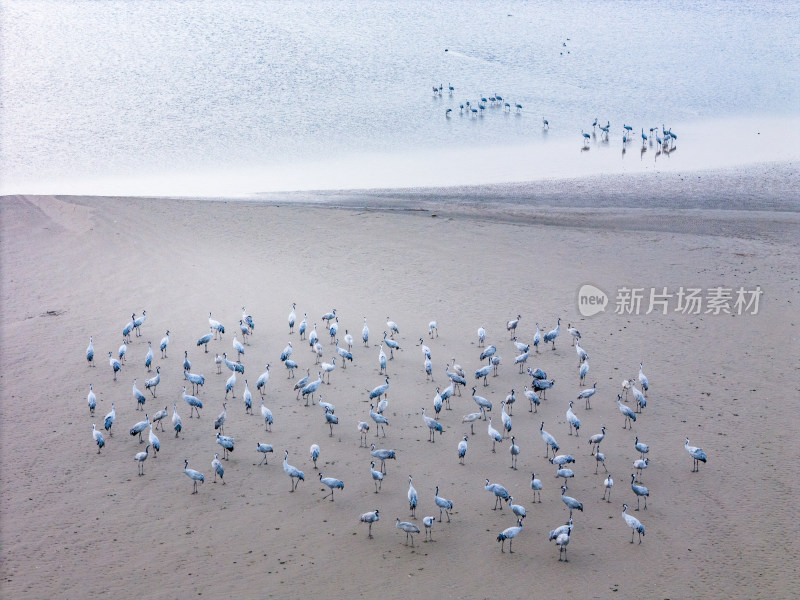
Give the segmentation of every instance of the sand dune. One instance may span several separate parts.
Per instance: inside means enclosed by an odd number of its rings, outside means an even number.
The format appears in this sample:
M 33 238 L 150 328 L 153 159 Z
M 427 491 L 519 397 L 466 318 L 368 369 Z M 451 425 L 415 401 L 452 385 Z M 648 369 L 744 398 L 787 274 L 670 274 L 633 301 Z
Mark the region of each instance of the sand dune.
M 2 201 L 2 302 L 0 528 L 2 555 L 0 588 L 4 597 L 382 597 L 671 597 L 790 597 L 800 582 L 791 558 L 799 553 L 795 506 L 798 478 L 798 301 L 796 235 L 776 235 L 772 222 L 796 234 L 794 213 L 720 215 L 694 208 L 686 220 L 726 220 L 725 230 L 654 228 L 645 208 L 636 217 L 643 226 L 616 231 L 581 225 L 574 213 L 549 211 L 548 225 L 513 219 L 514 209 L 486 202 L 492 219 L 481 219 L 481 208 L 433 211 L 422 201 L 414 211 L 342 209 L 296 204 L 100 198 L 8 197 Z M 756 287 L 764 290 L 757 315 L 613 314 L 614 294 L 619 287 Z M 319 331 L 326 361 L 335 353 L 320 315 L 337 308 L 340 344 L 346 328 L 355 338 L 353 363 L 337 367 L 319 391 L 340 417 L 332 438 L 321 408 L 298 401 L 278 355 L 291 340 L 300 375 L 318 371 L 308 345 L 287 329 L 292 301 Z M 383 381 L 376 358 L 387 314 L 399 325 L 401 349 L 390 362 L 386 438 L 370 428 L 368 441 L 397 451 L 378 494 L 374 493 L 368 449 L 360 447 L 356 422 L 370 419 L 366 392 Z M 141 416 L 130 393 L 134 376 L 144 391 L 146 342 L 152 341 L 162 378 L 146 413 L 177 403 L 184 432 L 158 431 L 162 452 L 147 459 L 139 478 L 133 456 L 144 448 L 127 431 Z M 228 371 L 216 375 L 215 353 L 229 352 L 244 304 L 256 323 L 228 409 L 224 432 L 237 440 L 222 484 L 212 482 L 211 459 L 219 451 L 212 423 L 222 408 Z M 546 332 L 561 318 L 561 337 L 527 361 L 557 381 L 533 415 L 521 391 L 532 379 L 518 372 L 505 322 L 519 314 L 518 339 L 531 341 L 537 321 Z M 455 447 L 469 428 L 460 417 L 477 409 L 470 395 L 471 384 L 494 403 L 493 424 L 499 428 L 501 400 L 514 388 L 513 432 L 522 451 L 514 471 L 505 439 L 493 455 L 485 421 L 476 422 L 464 466 L 459 465 Z M 565 522 L 568 514 L 539 432 L 540 422 L 576 460 L 568 493 L 583 502 L 568 549 L 569 563 L 561 563 L 547 532 Z M 650 445 L 648 509 L 634 513 L 647 527 L 642 545 L 631 543 L 621 504 L 637 505 L 630 487 L 635 435 Z M 417 535 L 412 549 L 393 523 L 411 519 L 406 495 L 409 474 L 420 496 L 416 524 L 437 513 L 433 489 L 454 502 L 452 522 L 434 523 L 432 543 Z M 468 373 L 469 387 L 439 417 L 445 431 L 430 444 L 420 409 L 432 414 L 435 389 L 447 385 L 444 365 L 455 357 Z M 508 507 L 493 512 L 494 497 L 483 488 L 486 478 L 506 486 L 528 513 L 512 554 L 500 552 L 497 533 L 516 523 Z M 622 378 L 636 377 L 640 361 L 649 379 L 648 406 L 628 431 L 615 402 Z M 486 389 L 471 375 L 480 365 L 476 331 L 482 324 L 503 361 Z M 181 401 L 183 351 L 188 350 L 193 372 L 205 373 L 200 420 Z M 141 337 L 134 337 L 115 383 L 106 355 L 119 347 L 129 314 L 148 310 Z M 612 294 L 608 311 L 587 319 L 579 314 L 575 291 L 588 282 Z M 602 501 L 604 468 L 596 475 L 588 437 L 607 426 L 601 449 L 615 481 L 611 504 Z M 578 384 L 578 361 L 565 327 L 570 323 L 581 331 L 591 367 L 585 387 Z M 596 380 L 591 411 L 576 401 L 581 435 L 568 435 L 566 405 Z M 265 399 L 276 419 L 271 432 L 265 432 L 255 381 L 267 362 L 272 366 Z M 118 421 L 99 456 L 90 434 L 115 402 Z M 319 472 L 345 481 L 330 502 L 308 455 L 312 442 L 320 445 Z M 227 326 L 227 333 L 204 353 L 195 340 L 208 331 L 208 311 Z M 281 466 L 284 451 L 306 477 L 294 494 Z M 686 436 L 710 456 L 697 474 L 683 446 Z M 196 495 L 183 471 L 184 459 L 207 476 Z M 426 382 L 419 337 L 432 349 L 435 382 Z M 529 484 L 532 471 L 543 480 L 542 503 L 533 503 Z M 254 397 L 254 416 L 246 416 L 241 398 L 246 378 Z M 257 441 L 275 445 L 267 466 L 258 467 Z M 371 541 L 358 515 L 378 508 Z M 91 383 L 99 401 L 91 418 L 85 398 Z M 91 334 L 96 352 L 95 369 L 83 357 Z M 169 328 L 168 358 L 160 359 L 157 344 Z M 359 342 L 364 315 L 371 330 L 368 348 Z M 426 336 L 431 319 L 438 320 L 439 338 Z M 627 218 L 609 207 L 608 221 Z

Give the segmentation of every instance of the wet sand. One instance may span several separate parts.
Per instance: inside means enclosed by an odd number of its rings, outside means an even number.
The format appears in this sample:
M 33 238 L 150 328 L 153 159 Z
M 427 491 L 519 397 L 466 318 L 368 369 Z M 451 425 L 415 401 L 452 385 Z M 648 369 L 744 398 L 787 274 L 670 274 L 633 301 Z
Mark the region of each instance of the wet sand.
M 788 597 L 800 582 L 791 558 L 797 555 L 798 417 L 798 175 L 784 165 L 742 174 L 743 188 L 718 171 L 675 190 L 676 180 L 647 179 L 644 195 L 636 177 L 470 189 L 274 195 L 256 202 L 84 197 L 7 197 L 2 200 L 0 411 L 0 540 L 3 548 L 0 587 L 3 597 L 377 597 L 448 595 L 465 598 L 551 596 L 601 597 Z M 297 400 L 279 354 L 291 340 L 300 376 L 317 370 L 312 352 L 286 324 L 292 302 L 317 325 L 327 362 L 335 353 L 320 315 L 337 307 L 340 344 L 346 328 L 355 338 L 353 363 L 338 365 L 321 392 L 340 418 L 331 438 L 321 409 Z M 615 291 L 621 288 L 762 288 L 758 315 L 613 314 Z M 153 343 L 162 381 L 144 406 L 149 415 L 176 402 L 184 427 L 177 440 L 167 421 L 158 458 L 148 457 L 140 478 L 132 456 L 145 448 L 127 430 L 143 417 L 130 394 L 134 376 L 144 392 L 146 341 Z M 216 374 L 214 353 L 233 353 L 232 340 L 244 304 L 256 323 L 227 412 L 225 432 L 237 440 L 222 483 L 213 483 L 214 420 L 222 409 L 229 370 Z M 554 351 L 542 345 L 526 366 L 543 368 L 556 383 L 533 415 L 521 391 L 532 379 L 519 373 L 505 323 L 519 313 L 518 339 L 531 342 L 537 321 L 545 333 L 562 320 Z M 485 421 L 476 422 L 464 466 L 459 465 L 455 447 L 469 428 L 460 418 L 478 409 L 469 394 L 472 386 L 494 403 L 492 424 L 499 429 L 500 402 L 515 389 L 512 432 L 522 452 L 513 471 L 506 439 L 493 455 Z M 576 460 L 568 494 L 582 501 L 564 564 L 546 535 L 569 516 L 539 433 L 540 422 Z M 378 366 L 378 347 L 388 314 L 399 325 L 401 349 L 390 362 L 386 436 L 376 439 L 366 392 L 384 381 Z M 647 509 L 634 513 L 647 527 L 642 545 L 629 543 L 631 531 L 621 518 L 622 504 L 637 505 L 630 486 L 635 436 L 651 446 L 643 483 L 650 489 Z M 420 409 L 432 414 L 435 389 L 447 385 L 444 365 L 455 357 L 467 372 L 468 387 L 439 418 L 445 431 L 429 444 Z M 435 523 L 431 543 L 420 533 L 408 547 L 394 519 L 411 520 L 406 494 L 410 474 L 420 497 L 415 524 L 435 514 L 434 489 L 455 503 L 451 522 Z M 528 513 L 512 554 L 500 552 L 497 533 L 516 523 L 507 507 L 493 512 L 494 497 L 483 488 L 486 479 L 503 484 Z M 628 431 L 615 402 L 622 378 L 636 378 L 640 361 L 649 379 L 648 406 Z M 356 423 L 370 421 L 368 443 L 397 450 L 379 494 L 374 493 L 368 449 L 360 447 Z M 181 399 L 183 351 L 206 378 L 199 421 Z M 482 325 L 503 361 L 485 389 L 472 375 L 481 364 L 475 331 Z M 115 383 L 106 355 L 119 348 L 129 314 L 148 313 Z M 575 292 L 589 282 L 612 296 L 606 313 L 581 317 Z M 602 450 L 615 483 L 611 503 L 602 501 L 604 470 L 596 471 L 587 440 L 606 426 Z M 591 367 L 585 386 L 580 386 L 567 323 L 579 328 Z M 590 411 L 576 400 L 581 436 L 569 436 L 565 414 L 569 401 L 597 381 Z M 274 414 L 273 432 L 265 432 L 255 381 L 268 362 L 272 368 L 264 401 Z M 320 445 L 319 471 L 346 483 L 329 502 L 308 454 L 312 442 Z M 100 426 L 113 401 L 118 419 L 99 456 L 91 434 L 93 422 Z M 208 311 L 226 325 L 226 335 L 205 353 L 195 343 L 208 329 Z M 306 477 L 294 494 L 281 466 L 284 451 Z M 695 474 L 683 442 L 687 436 L 710 457 Z M 184 459 L 207 476 L 197 495 L 183 472 Z M 419 337 L 431 348 L 435 382 L 426 382 Z M 256 441 L 275 445 L 268 466 L 257 467 Z M 358 516 L 379 508 L 371 541 Z M 532 503 L 531 472 L 543 479 L 542 503 Z M 247 378 L 256 416 L 246 416 L 241 398 Z M 85 399 L 91 382 L 99 402 L 92 418 Z M 95 369 L 83 357 L 91 334 L 95 342 Z M 168 358 L 159 358 L 158 343 L 169 328 Z M 371 330 L 368 348 L 359 342 L 364 315 Z M 428 322 L 438 321 L 439 338 L 428 338 Z

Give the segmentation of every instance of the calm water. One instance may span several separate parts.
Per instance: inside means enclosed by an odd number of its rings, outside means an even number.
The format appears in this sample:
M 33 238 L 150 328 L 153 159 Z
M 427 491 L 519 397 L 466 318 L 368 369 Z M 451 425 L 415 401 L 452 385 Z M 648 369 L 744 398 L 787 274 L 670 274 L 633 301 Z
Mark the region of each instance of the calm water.
M 593 172 L 731 165 L 764 160 L 797 160 L 793 139 L 800 130 L 800 7 L 797 2 L 431 2 L 317 1 L 307 2 L 189 1 L 0 0 L 0 192 L 222 195 L 288 189 L 456 184 L 554 177 Z M 641 151 L 640 130 L 665 124 L 679 134 L 678 152 L 656 156 L 653 146 Z M 459 104 L 498 94 L 521 111 L 489 103 L 479 118 L 460 113 Z M 594 138 L 583 152 L 581 129 L 591 133 L 594 118 L 613 124 L 607 145 Z M 634 140 L 622 154 L 622 124 L 634 126 Z M 445 87 L 441 97 L 431 89 L 441 83 Z M 543 115 L 552 123 L 549 131 L 542 129 Z

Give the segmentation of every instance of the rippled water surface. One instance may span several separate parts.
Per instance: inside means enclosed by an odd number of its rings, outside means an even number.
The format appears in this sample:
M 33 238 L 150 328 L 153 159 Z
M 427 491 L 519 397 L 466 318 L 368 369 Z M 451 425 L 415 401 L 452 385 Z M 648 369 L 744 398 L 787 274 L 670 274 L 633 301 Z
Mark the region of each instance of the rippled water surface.
M 800 5 L 794 2 L 425 2 L 337 2 L 177 1 L 0 1 L 0 192 L 222 195 L 321 187 L 451 185 L 613 171 L 691 167 L 704 160 L 711 167 L 729 164 L 798 158 L 789 139 L 798 132 L 800 107 Z M 663 125 L 679 133 L 677 152 L 657 155 L 658 146 L 641 145 L 641 130 Z M 581 130 L 591 134 L 594 119 L 612 124 L 608 143 L 592 136 L 583 152 Z M 474 117 L 459 105 L 477 106 L 484 97 L 486 108 Z M 622 146 L 623 124 L 631 124 L 633 141 Z

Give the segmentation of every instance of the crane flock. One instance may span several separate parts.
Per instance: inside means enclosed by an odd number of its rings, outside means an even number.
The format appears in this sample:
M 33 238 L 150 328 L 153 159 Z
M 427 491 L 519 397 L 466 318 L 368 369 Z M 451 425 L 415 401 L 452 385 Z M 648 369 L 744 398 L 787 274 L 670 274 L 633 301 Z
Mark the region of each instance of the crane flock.
M 438 431 L 440 436 L 452 429 L 457 433 L 454 457 L 447 452 L 452 459 L 465 466 L 470 434 L 474 435 L 473 423 L 482 419 L 487 422 L 487 429 L 491 444 L 491 452 L 495 452 L 497 442 L 502 443 L 505 435 L 512 431 L 511 410 L 515 397 L 513 388 L 501 403 L 502 433 L 492 426 L 492 417 L 485 414 L 492 409 L 492 402 L 476 394 L 476 387 L 472 387 L 472 398 L 480 411 L 465 415 L 460 423 L 470 423 L 470 433 L 458 431 L 457 420 L 451 421 L 445 414 L 451 399 L 460 395 L 460 388 L 467 385 L 464 370 L 453 357 L 443 365 L 451 384 L 442 393 L 437 386 L 433 404 L 436 416 L 426 416 L 426 407 L 421 408 L 422 425 L 429 431 L 428 442 L 434 442 Z M 330 376 L 335 369 L 335 356 L 321 364 L 316 379 L 309 382 L 310 367 L 305 367 L 310 361 L 308 354 L 305 360 L 298 358 L 306 370 L 306 376 L 295 384 L 270 383 L 270 364 L 259 357 L 260 364 L 266 364 L 265 370 L 258 379 L 256 387 L 262 398 L 261 414 L 265 422 L 265 432 L 271 434 L 275 417 L 265 403 L 266 398 L 280 407 L 288 403 L 294 406 L 303 406 L 295 403 L 303 398 L 307 407 L 310 400 L 324 409 L 324 423 L 329 429 L 329 438 L 334 438 L 334 425 L 338 425 L 340 417 L 331 402 L 323 402 L 321 395 L 314 401 L 326 372 L 328 376 L 327 384 L 334 388 L 338 380 L 332 383 Z M 131 437 L 139 437 L 139 444 L 144 443 L 141 434 L 149 428 L 148 443 L 144 451 L 137 451 L 134 456 L 140 478 L 145 478 L 144 464 L 150 455 L 151 447 L 154 460 L 160 453 L 176 453 L 175 441 L 162 445 L 155 433 L 158 424 L 164 432 L 163 422 L 169 415 L 167 406 L 155 413 L 152 421 L 146 412 L 147 396 L 136 387 L 137 378 L 133 376 L 133 410 L 123 409 L 123 402 L 121 398 L 111 404 L 111 411 L 106 415 L 102 425 L 110 439 L 112 435 L 112 428 L 118 418 L 130 418 L 130 412 L 142 410 L 146 417 L 129 428 Z M 556 455 L 560 447 L 555 437 L 544 429 L 545 421 L 541 420 L 539 432 L 546 447 L 546 459 L 557 468 L 555 478 L 563 478 L 564 483 L 560 488 L 560 498 L 568 510 L 567 524 L 550 532 L 549 541 L 555 541 L 559 549 L 559 561 L 566 560 L 566 550 L 573 532 L 573 511 L 597 510 L 597 504 L 583 502 L 566 494 L 568 480 L 577 477 L 575 470 L 566 466 L 578 462 L 571 454 Z M 374 370 L 385 382 L 374 387 L 364 387 L 362 400 L 370 409 L 360 408 L 360 415 L 363 419 L 368 413 L 375 426 L 377 437 L 388 438 L 386 428 L 390 420 L 385 414 L 388 406 L 389 376 L 384 374 L 386 358 L 383 348 L 384 343 L 390 350 L 390 360 L 395 358 L 391 351 L 402 348 L 394 336 L 400 336 L 400 327 L 387 316 L 385 330 L 379 345 L 379 360 Z M 213 437 L 209 425 L 198 423 L 187 430 L 177 410 L 177 402 L 173 402 L 172 423 L 176 439 L 182 435 L 207 436 L 209 443 L 214 436 L 216 443 L 223 448 L 222 460 L 229 463 L 229 479 L 239 477 L 242 469 L 246 467 L 241 460 L 232 460 L 229 455 L 235 451 L 235 437 L 224 435 L 226 422 L 234 432 L 242 427 L 240 412 L 228 414 L 226 401 L 221 401 L 221 414 L 213 421 L 215 433 Z M 345 486 L 343 480 L 325 476 L 319 471 L 319 482 L 328 492 L 321 498 L 334 500 L 334 491 L 338 490 L 347 497 L 354 493 L 358 497 L 364 498 L 363 493 L 374 485 L 374 494 L 381 493 L 383 482 L 391 479 L 387 474 L 385 464 L 386 460 L 397 460 L 398 449 L 378 448 L 373 442 L 369 450 L 370 456 L 364 458 L 363 481 Z M 406 534 L 406 544 L 414 545 L 413 535 L 421 530 L 414 523 L 418 506 L 432 496 L 434 506 L 439 508 L 439 523 L 445 515 L 448 523 L 459 523 L 464 517 L 453 511 L 456 504 L 463 506 L 464 502 L 458 503 L 440 496 L 440 485 L 429 497 L 430 483 L 424 480 L 423 494 L 418 493 L 409 474 L 407 496 L 411 521 L 403 521 L 397 516 L 396 527 Z M 334 309 L 320 318 L 331 333 L 331 342 L 344 368 L 345 360 L 355 365 L 371 362 L 367 318 L 363 318 L 362 340 L 366 349 L 353 351 L 353 339 L 345 328 L 347 349 L 340 346 L 336 333 L 340 320 L 346 322 L 346 315 Z M 509 540 L 509 553 L 513 552 L 511 548 L 512 541 L 521 534 L 527 513 L 524 503 L 515 504 L 508 488 L 485 477 L 485 490 L 491 493 L 495 501 L 493 509 L 502 511 L 504 501 L 510 507 L 517 524 L 504 529 L 496 536 L 504 553 L 504 541 Z M 511 341 L 502 342 L 497 338 L 496 343 L 511 344 L 528 359 L 532 345 L 538 355 L 540 340 L 555 350 L 560 330 L 560 318 L 556 318 L 556 327 L 541 336 L 538 321 L 531 345 L 520 340 L 525 321 L 521 321 L 523 315 L 517 314 L 515 318 L 503 322 Z M 120 360 L 114 358 L 113 351 L 108 351 L 113 380 L 137 368 L 137 343 L 128 341 L 131 331 L 136 331 L 136 337 L 141 337 L 140 328 L 145 325 L 145 314 L 143 310 L 140 320 L 133 315 L 123 328 L 124 352 L 120 351 Z M 545 400 L 543 391 L 554 388 L 558 392 L 554 379 L 548 380 L 546 372 L 539 367 L 527 369 L 527 376 L 533 377 L 530 386 L 524 385 L 525 397 L 529 400 L 531 413 L 549 410 L 546 405 L 561 404 L 563 400 Z M 482 348 L 481 352 L 476 351 L 474 359 L 478 365 L 487 362 L 475 370 L 475 379 L 483 379 L 483 387 L 494 387 L 488 381 L 490 373 L 498 374 L 500 363 L 497 345 L 484 346 L 490 331 L 482 325 L 478 330 L 478 347 Z M 514 428 L 515 436 L 511 436 L 511 473 L 516 473 L 519 459 L 536 469 L 533 462 L 541 462 L 541 457 L 535 459 L 530 449 L 536 425 L 529 420 L 522 429 Z M 232 372 L 226 383 L 215 383 L 216 391 L 208 394 L 220 398 L 234 391 L 237 373 L 244 373 L 245 367 L 240 361 L 245 356 L 256 355 L 258 348 L 249 343 L 247 351 L 234 332 L 233 346 L 237 353 L 237 361 L 230 361 L 224 352 L 221 361 Z M 647 510 L 647 502 L 651 491 L 641 483 L 641 471 L 649 467 L 650 459 L 643 456 L 650 452 L 650 447 L 635 436 L 631 445 L 639 456 L 633 462 L 633 470 L 639 472 L 639 483 L 635 474 L 631 473 L 631 500 L 636 497 L 638 512 L 640 500 L 644 499 L 643 510 Z M 559 489 L 537 477 L 533 471 L 529 484 L 514 475 L 507 476 L 514 489 L 530 486 L 530 503 L 542 504 L 542 491 L 553 501 Z M 166 353 L 170 333 L 168 329 L 161 343 L 161 363 L 155 367 L 156 375 L 146 380 L 145 387 L 156 399 L 156 388 L 161 381 L 161 369 L 164 368 L 165 382 L 172 382 L 176 376 L 170 368 Z M 428 336 L 433 348 L 424 343 L 424 337 L 417 338 L 428 367 L 425 383 L 434 381 L 429 365 L 435 358 L 439 336 L 439 320 L 428 321 Z M 637 379 L 623 379 L 623 392 L 633 391 L 640 411 L 647 403 L 641 400 L 649 390 L 649 380 L 644 374 L 642 361 Z M 588 400 L 595 395 L 605 395 L 600 407 L 605 418 L 610 418 L 613 413 L 612 402 L 613 394 L 605 391 L 595 383 L 591 388 L 585 389 L 576 396 L 585 401 L 584 411 L 592 410 Z M 205 376 L 199 373 L 192 374 L 189 351 L 185 349 L 183 362 L 173 370 L 182 370 L 181 378 L 190 381 L 196 394 L 205 383 Z M 589 438 L 590 456 L 595 456 L 596 468 L 602 463 L 607 475 L 608 471 L 605 465 L 606 455 L 600 453 L 600 446 L 608 434 L 604 424 Z M 197 346 L 205 346 L 204 356 L 208 351 L 207 344 L 219 343 L 225 330 L 221 322 L 212 319 L 209 311 L 208 323 L 211 331 L 198 339 Z M 297 491 L 299 482 L 306 480 L 303 471 L 289 463 L 290 449 L 284 450 L 283 471 L 291 480 L 291 492 Z M 581 423 L 572 400 L 566 403 L 566 422 L 570 434 L 577 438 Z M 588 354 L 579 344 L 587 339 L 569 324 L 567 328 L 571 336 L 579 358 L 579 369 L 587 365 Z M 624 429 L 633 429 L 639 414 L 621 402 L 622 395 L 617 393 L 616 404 L 624 419 Z M 693 460 L 692 471 L 697 473 L 700 462 L 707 463 L 707 454 L 700 448 L 689 445 L 689 438 L 685 439 L 685 449 Z M 640 544 L 644 535 L 644 525 L 637 519 L 627 513 L 628 505 L 624 503 L 622 514 L 626 524 L 633 532 L 632 539 L 638 532 Z M 196 396 L 187 394 L 186 386 L 182 386 L 181 397 L 190 406 L 190 419 L 195 415 L 200 419 L 203 402 Z M 209 445 L 208 449 L 215 483 L 218 476 L 223 486 L 225 470 L 218 454 Z M 184 473 L 193 483 L 192 495 L 198 494 L 198 483 L 205 483 L 205 477 L 201 472 L 189 468 L 189 458 L 184 458 Z M 242 307 L 243 314 L 239 322 L 243 340 L 253 336 L 255 326 L 253 318 Z M 372 526 L 380 521 L 378 508 L 360 515 L 360 521 L 368 524 L 368 538 L 373 539 Z M 359 448 L 367 448 L 366 437 L 370 427 L 369 420 L 352 421 L 359 433 Z M 108 443 L 100 429 L 92 422 L 92 441 L 99 455 Z M 274 444 L 257 441 L 256 452 L 262 455 L 261 461 L 253 466 L 269 466 L 266 455 L 273 452 Z M 99 401 L 95 391 L 101 387 L 96 380 L 89 383 L 88 402 L 91 418 Z M 597 480 L 596 486 L 603 488 L 602 501 L 611 502 L 612 477 L 608 475 L 602 480 Z M 322 454 L 321 444 L 313 443 L 310 447 L 309 457 L 315 470 Z M 315 324 L 309 336 L 310 354 L 319 358 L 318 349 L 319 343 Z M 94 367 L 94 338 L 99 337 L 96 333 L 90 337 L 85 357 L 89 366 Z M 245 415 L 252 415 L 252 397 L 245 379 L 245 390 L 243 397 Z M 296 303 L 292 303 L 288 323 L 290 336 L 295 334 Z M 295 354 L 293 345 L 290 341 L 278 358 L 285 363 Z M 140 363 L 148 372 L 153 361 L 151 343 L 147 342 L 148 353 Z M 432 540 L 433 515 L 422 519 L 425 526 L 426 540 Z M 475 442 L 476 448 L 471 452 L 490 452 L 488 443 Z M 290 438 L 281 435 L 285 431 L 279 430 L 274 434 L 286 445 L 290 444 Z M 321 432 L 309 426 L 307 435 L 319 436 Z M 305 313 L 299 334 L 304 334 L 307 318 Z M 545 358 L 541 362 L 558 360 L 558 353 Z M 591 478 L 590 472 L 579 472 L 582 480 Z M 181 387 L 169 383 L 174 396 Z M 547 419 L 558 420 L 557 414 L 549 414 Z M 210 359 L 204 359 L 205 366 L 209 367 L 213 364 Z M 393 418 L 404 418 L 403 414 L 395 412 Z M 346 421 L 351 418 L 347 412 L 341 417 Z M 476 476 L 475 493 L 480 480 Z M 525 376 L 520 365 L 519 375 Z M 202 457 L 192 457 L 193 463 Z M 344 434 L 338 433 L 340 443 Z M 542 391 L 541 400 L 536 391 Z M 439 452 L 432 446 L 430 452 Z M 374 468 L 380 460 L 380 469 Z M 386 497 L 385 492 L 378 497 Z M 445 413 L 441 411 L 446 404 Z M 519 438 L 523 444 L 516 443 Z M 332 461 L 327 466 L 336 464 Z

